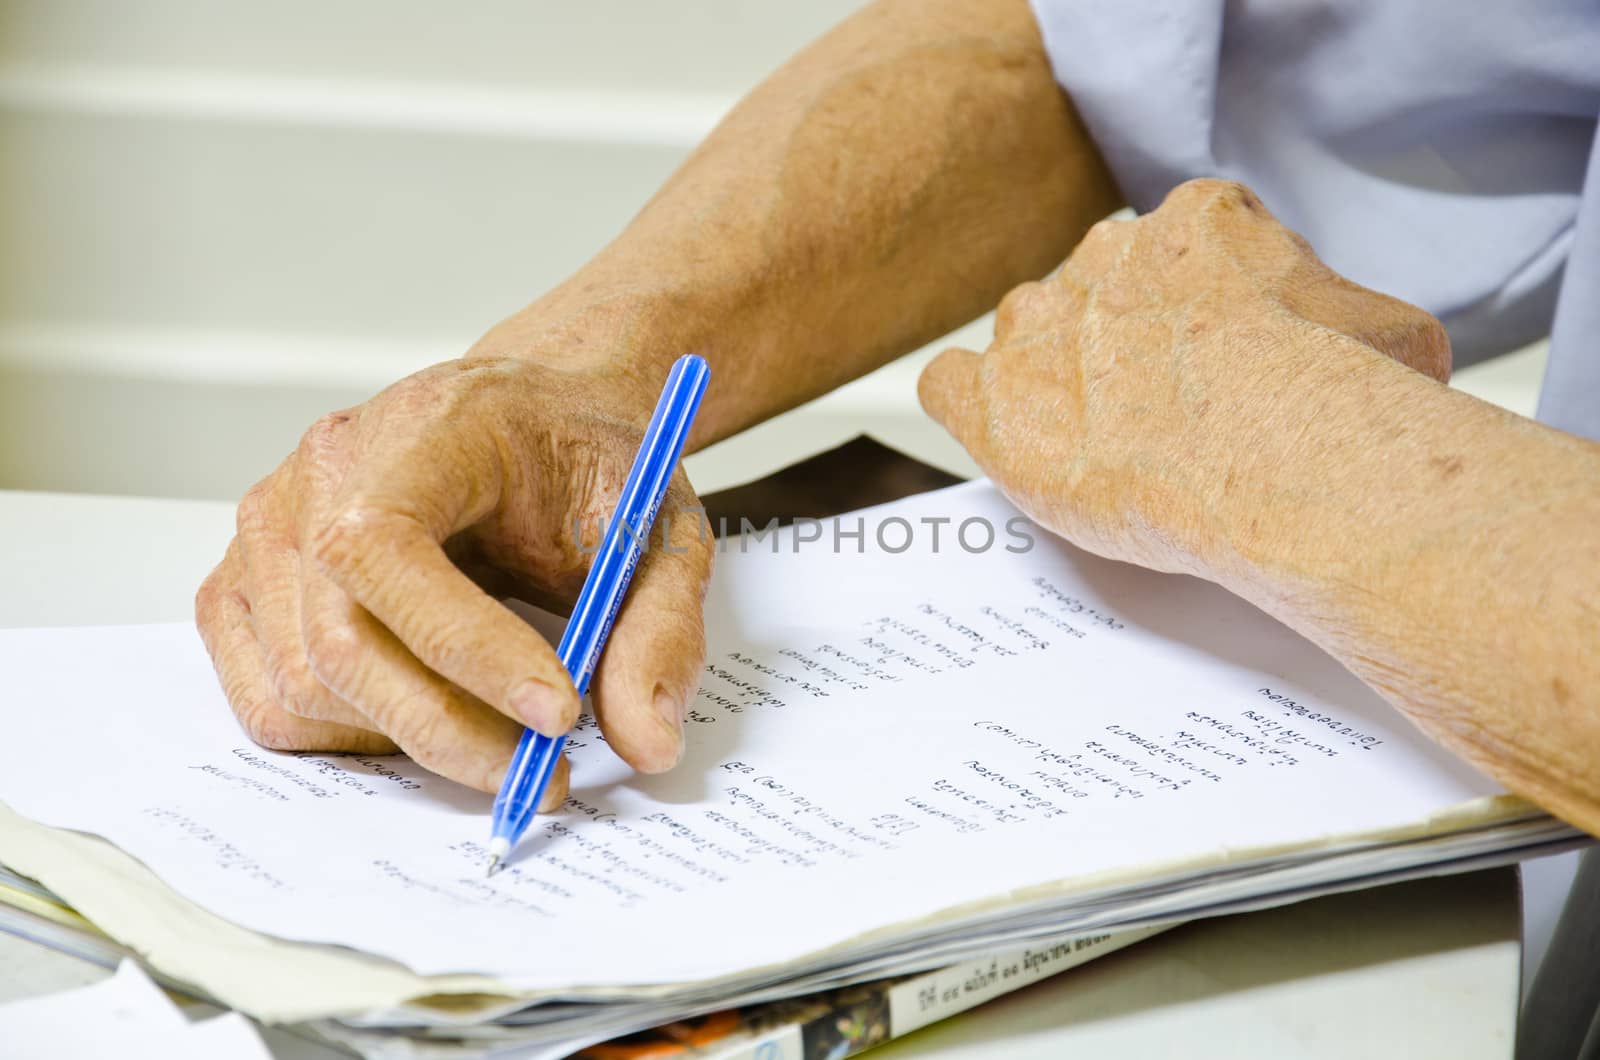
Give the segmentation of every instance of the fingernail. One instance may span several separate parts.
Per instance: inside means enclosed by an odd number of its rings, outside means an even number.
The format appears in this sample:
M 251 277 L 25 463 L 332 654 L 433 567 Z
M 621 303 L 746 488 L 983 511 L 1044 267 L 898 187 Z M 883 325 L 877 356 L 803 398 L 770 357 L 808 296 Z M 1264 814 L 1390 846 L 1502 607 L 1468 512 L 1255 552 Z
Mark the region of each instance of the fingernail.
M 509 704 L 512 709 L 528 726 L 548 735 L 556 735 L 565 730 L 566 697 L 550 685 L 535 679 L 528 679 L 517 686 L 510 695 Z
M 681 760 L 684 748 L 683 732 L 684 712 L 677 699 L 659 684 L 656 688 L 654 702 L 656 710 L 667 728 L 673 735 L 676 742 L 678 756 Z

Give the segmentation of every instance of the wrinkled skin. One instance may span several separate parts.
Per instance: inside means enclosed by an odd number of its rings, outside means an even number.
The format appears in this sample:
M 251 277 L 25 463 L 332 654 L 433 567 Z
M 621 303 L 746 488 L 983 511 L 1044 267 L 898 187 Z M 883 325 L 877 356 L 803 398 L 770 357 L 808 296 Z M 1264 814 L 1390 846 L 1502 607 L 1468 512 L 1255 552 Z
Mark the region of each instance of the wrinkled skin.
M 989 353 L 946 353 L 923 376 L 921 398 L 1019 505 L 1045 525 L 1095 552 L 1215 580 L 1311 638 L 1449 749 L 1554 814 L 1600 835 L 1600 501 L 1600 445 L 1525 420 L 1439 384 L 1449 363 L 1442 331 L 1425 313 L 1338 279 L 1240 187 L 1194 181 L 1141 221 L 1090 228 L 1124 203 L 1091 135 L 1057 84 L 1027 0 L 874 0 L 769 76 L 732 110 L 616 239 L 564 282 L 497 326 L 461 361 L 425 371 L 312 430 L 299 450 L 240 506 L 240 534 L 197 600 L 198 619 L 231 703 L 254 737 L 272 747 L 408 751 L 427 767 L 484 790 L 495 787 L 522 719 L 549 733 L 569 724 L 577 704 L 549 649 L 473 583 L 552 603 L 571 598 L 585 563 L 562 536 L 574 518 L 608 512 L 660 382 L 679 353 L 705 354 L 714 374 L 689 447 L 703 446 L 808 401 L 973 319 L 1010 291 Z M 682 751 L 679 717 L 703 655 L 700 609 L 711 549 L 680 519 L 673 545 L 642 566 L 594 683 L 595 705 L 611 747 L 640 769 L 666 769 Z M 692 503 L 681 477 L 668 507 Z M 1028 284 L 1070 254 L 1059 277 Z
M 919 383 L 921 401 L 1021 508 L 1043 526 L 1098 554 L 1156 569 L 1219 577 L 1213 564 L 1230 546 L 1218 522 L 1234 464 L 1260 455 L 1272 424 L 1270 375 L 1327 358 L 1335 343 L 1357 342 L 1443 382 L 1450 373 L 1449 338 L 1431 314 L 1354 284 L 1327 269 L 1305 241 L 1279 224 L 1248 189 L 1230 182 L 1197 179 L 1177 188 L 1159 209 L 1137 220 L 1099 222 L 1053 278 L 1016 287 L 1000 304 L 993 343 L 985 355 L 950 349 L 929 365 Z
M 626 475 L 654 399 L 643 387 L 512 359 L 480 359 L 439 365 L 410 377 L 357 408 L 325 417 L 308 431 L 296 451 L 240 503 L 237 537 L 196 598 L 199 625 L 234 710 L 253 739 L 270 748 L 381 753 L 402 750 L 432 771 L 483 791 L 495 791 L 524 725 L 552 735 L 568 731 L 580 711 L 576 693 L 551 647 L 484 588 L 558 606 L 574 600 L 589 563 L 574 534 L 576 519 L 591 550 Z M 593 688 L 595 712 L 611 747 L 642 772 L 664 771 L 680 757 L 682 720 L 705 654 L 699 611 L 711 566 L 711 540 L 692 516 L 661 521 L 619 617 Z M 680 470 L 662 510 L 693 509 L 697 503 Z M 565 797 L 565 764 L 546 794 L 547 807 Z M 662 526 L 670 526 L 670 547 L 661 547 Z
M 877 0 L 785 64 L 730 113 L 619 236 L 567 280 L 490 329 L 463 360 L 431 368 L 312 428 L 297 451 L 240 505 L 238 537 L 197 598 L 197 618 L 232 706 L 252 736 L 269 747 L 407 752 L 431 770 L 486 791 L 495 788 L 523 720 L 550 734 L 566 729 L 578 706 L 551 650 L 477 586 L 556 604 L 572 599 L 587 563 L 570 542 L 574 516 L 590 528 L 610 510 L 671 361 L 686 351 L 706 355 L 714 377 L 688 444 L 698 448 L 811 399 L 985 312 L 1010 287 L 1049 268 L 1120 201 L 1092 142 L 1053 79 L 1027 0 Z M 656 547 L 640 567 L 593 681 L 594 706 L 610 747 L 640 770 L 667 769 L 681 753 L 681 715 L 702 661 L 701 599 L 712 556 L 692 517 L 672 520 L 675 554 Z M 670 513 L 695 504 L 681 474 L 664 508 Z M 561 798 L 565 773 L 548 790 L 546 807 Z M 523 698 L 514 692 L 529 679 L 545 686 Z
M 1449 748 L 1509 788 L 1587 831 L 1600 834 L 1600 669 L 1593 647 L 1600 635 L 1600 537 L 1600 446 L 1556 432 L 1443 386 L 1451 362 L 1446 334 L 1428 313 L 1340 279 L 1240 185 L 1200 179 L 1178 187 L 1160 208 L 1139 220 L 1097 224 L 1055 278 L 1022 286 L 1004 299 L 988 353 L 949 350 L 929 364 L 920 382 L 920 398 L 1012 499 L 1043 526 L 1100 555 L 1218 582 L 1312 639 Z

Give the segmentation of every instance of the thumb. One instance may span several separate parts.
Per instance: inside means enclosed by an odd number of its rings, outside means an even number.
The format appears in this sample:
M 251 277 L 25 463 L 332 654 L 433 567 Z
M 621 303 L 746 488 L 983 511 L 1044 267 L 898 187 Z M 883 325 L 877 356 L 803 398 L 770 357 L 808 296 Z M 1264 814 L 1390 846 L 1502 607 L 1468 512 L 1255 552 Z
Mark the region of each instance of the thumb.
M 1449 336 L 1442 324 L 1425 310 L 1394 297 L 1361 286 L 1337 274 L 1318 261 L 1317 274 L 1286 289 L 1285 304 L 1305 319 L 1346 335 L 1440 382 L 1448 382 L 1451 373 L 1452 355 Z
M 665 498 L 594 678 L 594 710 L 608 745 L 622 758 L 641 772 L 656 773 L 672 768 L 682 755 L 683 725 L 689 704 L 697 692 L 705 655 L 703 604 L 715 546 L 702 509 L 681 472 Z
M 918 395 L 923 408 L 977 459 L 987 437 L 987 422 L 982 379 L 983 357 L 969 350 L 953 347 L 944 351 L 925 367 L 919 378 Z

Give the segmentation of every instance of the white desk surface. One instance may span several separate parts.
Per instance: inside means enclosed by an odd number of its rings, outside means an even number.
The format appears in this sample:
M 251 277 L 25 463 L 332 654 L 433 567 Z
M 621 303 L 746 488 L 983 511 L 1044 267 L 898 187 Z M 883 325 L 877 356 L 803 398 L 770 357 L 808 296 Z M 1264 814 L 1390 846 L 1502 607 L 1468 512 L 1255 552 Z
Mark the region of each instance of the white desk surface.
M 1321 899 L 1286 908 L 1189 925 L 934 1026 L 871 1054 L 883 1058 L 1060 1057 L 1079 1049 L 1105 1049 L 1105 1055 L 1208 1057 L 1510 1057 L 1514 1038 L 1521 961 L 1520 916 L 1515 870 L 1507 868 Z M 223 551 L 234 525 L 231 504 L 0 491 L 0 627 L 190 620 L 193 591 Z M 92 980 L 104 971 L 0 933 L 0 1000 L 49 992 Z M 330 1055 L 279 1033 L 269 1042 L 280 1056 Z

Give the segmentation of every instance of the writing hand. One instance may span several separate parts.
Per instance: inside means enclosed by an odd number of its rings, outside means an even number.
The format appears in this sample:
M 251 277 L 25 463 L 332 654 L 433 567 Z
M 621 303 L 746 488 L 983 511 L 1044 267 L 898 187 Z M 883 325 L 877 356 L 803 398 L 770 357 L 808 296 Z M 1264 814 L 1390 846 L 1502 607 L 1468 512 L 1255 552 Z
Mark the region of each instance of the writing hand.
M 631 464 L 660 383 L 597 370 L 563 371 L 525 359 L 485 358 L 440 364 L 403 380 L 358 407 L 323 418 L 306 433 L 294 454 L 246 495 L 238 510 L 238 535 L 196 596 L 197 621 L 233 710 L 254 740 L 277 749 L 385 753 L 400 749 L 434 772 L 480 790 L 496 790 L 525 724 L 551 736 L 569 730 L 580 712 L 574 687 L 550 645 L 495 598 L 505 594 L 558 607 L 574 600 Z M 642 772 L 665 771 L 680 757 L 683 716 L 705 656 L 701 610 L 713 549 L 687 478 L 678 471 L 592 684 L 595 713 L 610 747 Z M 547 809 L 566 796 L 565 764 L 545 796 Z

